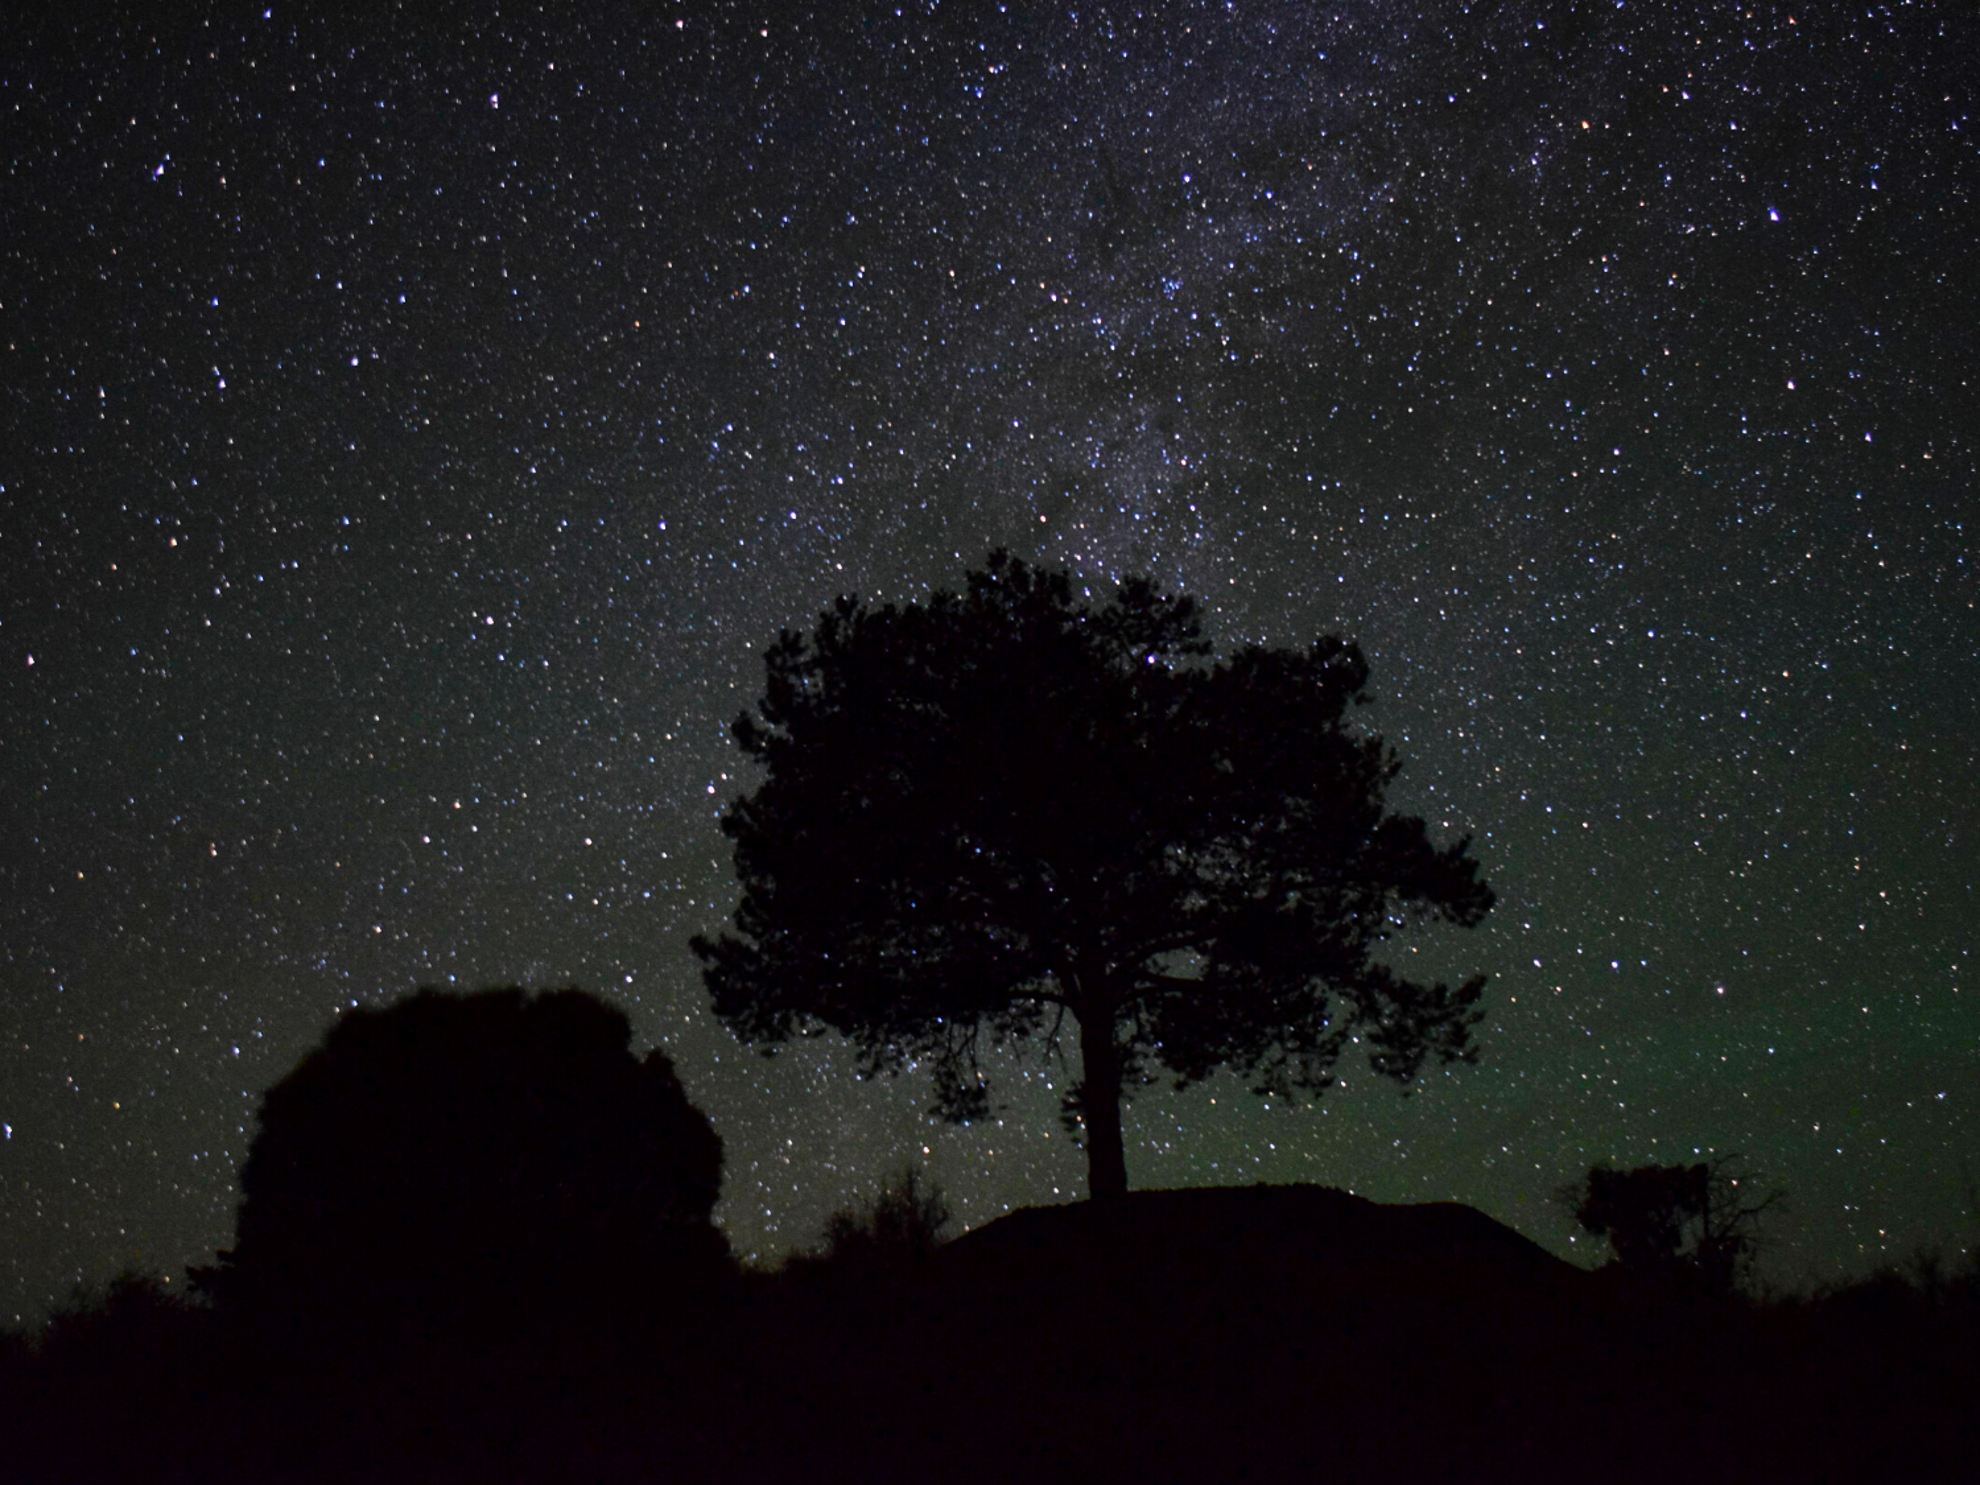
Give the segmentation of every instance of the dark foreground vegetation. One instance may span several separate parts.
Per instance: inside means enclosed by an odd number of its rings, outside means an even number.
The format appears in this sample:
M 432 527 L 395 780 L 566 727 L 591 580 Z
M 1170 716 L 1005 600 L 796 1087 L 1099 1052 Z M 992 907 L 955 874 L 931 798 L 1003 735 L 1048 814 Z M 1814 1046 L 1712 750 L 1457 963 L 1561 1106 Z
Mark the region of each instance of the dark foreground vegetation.
M 863 1221 L 841 1220 L 824 1250 L 771 1275 L 712 1270 L 698 1295 L 563 1329 L 488 1292 L 485 1321 L 456 1336 L 405 1323 L 338 1346 L 274 1334 L 135 1278 L 3 1350 L 0 1382 L 7 1478 L 38 1481 L 1295 1480 L 1895 1480 L 1968 1478 L 1980 1437 L 1973 1404 L 1980 1293 L 1972 1272 L 1889 1274 L 1811 1297 L 1757 1302 L 1663 1280 L 1578 1271 L 1474 1210 L 1453 1203 L 1391 1208 L 1321 1187 L 1134 1192 L 1122 1201 L 1022 1211 L 942 1245 L 926 1194 L 897 1193 Z

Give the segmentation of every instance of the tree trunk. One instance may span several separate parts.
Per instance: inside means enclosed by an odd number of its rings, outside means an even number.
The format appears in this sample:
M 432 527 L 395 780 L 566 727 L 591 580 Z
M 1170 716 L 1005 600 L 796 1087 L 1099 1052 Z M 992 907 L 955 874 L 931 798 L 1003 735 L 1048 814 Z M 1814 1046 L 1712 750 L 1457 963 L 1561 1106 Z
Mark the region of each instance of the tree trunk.
M 1122 1199 L 1128 1190 L 1121 1120 L 1121 1063 L 1115 1043 L 1112 1014 L 1080 1018 L 1082 1065 L 1081 1109 L 1084 1117 L 1085 1142 L 1089 1163 L 1089 1199 L 1097 1202 Z

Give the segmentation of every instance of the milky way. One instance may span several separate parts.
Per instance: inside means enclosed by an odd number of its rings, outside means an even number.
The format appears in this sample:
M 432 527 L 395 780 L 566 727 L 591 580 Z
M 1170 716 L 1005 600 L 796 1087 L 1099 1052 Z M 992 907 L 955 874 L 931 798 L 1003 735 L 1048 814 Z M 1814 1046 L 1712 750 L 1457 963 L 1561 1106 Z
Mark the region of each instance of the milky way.
M 760 684 L 760 646 L 840 593 L 919 598 L 1004 545 L 1103 592 L 1131 570 L 1203 597 L 1221 643 L 1359 636 L 1378 696 L 1363 716 L 1405 756 L 1398 801 L 1474 844 L 1502 900 L 1484 929 L 1395 949 L 1494 976 L 1479 1065 L 1430 1076 L 1408 1101 L 1356 1070 L 1315 1109 L 1266 1106 L 1235 1083 L 1144 1092 L 1128 1116 L 1130 1178 L 1140 1186 L 1310 1179 L 1390 1200 L 1461 1199 L 1575 1254 L 1554 1190 L 1593 1164 L 1729 1155 L 1787 1192 L 1767 1271 L 1821 1277 L 1968 1238 L 1975 1114 L 1976 593 L 1971 546 L 1980 288 L 1975 23 L 1969 7 L 1351 3 L 1333 5 L 722 7 L 602 3 L 556 19 L 406 14 L 386 24 L 256 5 L 158 22 L 0 23 L 0 707 L 0 883 L 0 1218 L 16 1315 L 132 1263 L 171 1273 L 226 1242 L 257 1099 L 347 1009 L 427 984 L 574 983 L 611 995 L 669 1052 L 728 1143 L 723 1219 L 740 1252 L 773 1257 L 912 1158 L 940 1179 L 964 1222 L 1084 1193 L 1083 1161 L 1055 1117 L 1065 1066 L 999 1061 L 1002 1121 L 962 1130 L 927 1123 L 922 1082 L 863 1084 L 829 1041 L 767 1063 L 713 1022 L 685 945 L 734 901 L 719 811 L 751 782 L 726 729 Z

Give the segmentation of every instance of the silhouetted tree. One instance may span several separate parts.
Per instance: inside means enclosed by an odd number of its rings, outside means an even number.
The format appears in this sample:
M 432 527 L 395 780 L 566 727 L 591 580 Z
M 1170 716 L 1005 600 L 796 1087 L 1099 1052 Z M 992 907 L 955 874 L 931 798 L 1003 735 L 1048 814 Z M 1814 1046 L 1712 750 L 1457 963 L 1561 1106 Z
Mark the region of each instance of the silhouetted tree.
M 227 1309 L 258 1319 L 377 1342 L 381 1326 L 406 1335 L 468 1337 L 584 1322 L 630 1305 L 689 1303 L 723 1274 L 730 1260 L 725 1240 L 709 1219 L 721 1185 L 721 1140 L 688 1100 L 667 1058 L 657 1050 L 635 1060 L 625 1015 L 576 989 L 537 994 L 507 988 L 462 996 L 427 989 L 385 1009 L 349 1012 L 299 1066 L 267 1093 L 242 1179 L 236 1247 L 194 1278 Z
M 1259 1093 L 1321 1092 L 1349 1042 L 1363 1043 L 1375 1072 L 1409 1085 L 1425 1056 L 1468 1060 L 1483 976 L 1452 987 L 1412 983 L 1370 955 L 1411 916 L 1474 926 L 1493 902 L 1464 841 L 1435 847 L 1422 821 L 1385 812 L 1385 791 L 1399 766 L 1390 748 L 1346 725 L 1347 707 L 1363 700 L 1368 668 L 1356 646 L 1330 637 L 1302 651 L 1253 647 L 1212 662 L 1193 604 L 1131 579 L 1103 606 L 1076 601 L 1067 574 L 1040 572 L 997 552 L 959 596 L 940 591 L 924 604 L 872 607 L 844 597 L 808 635 L 786 631 L 766 655 L 766 695 L 734 732 L 766 777 L 724 814 L 743 890 L 732 933 L 694 940 L 719 1017 L 742 1037 L 769 1045 L 828 1026 L 855 1040 L 866 1072 L 929 1062 L 942 1115 L 959 1121 L 987 1111 L 978 1037 L 1057 1036 L 1067 1014 L 1078 1026 L 1083 1069 L 1066 1114 L 1083 1125 L 1094 1198 L 1126 1192 L 1119 1103 L 1159 1063 L 1184 1084 L 1226 1066 L 1250 1075 Z
M 1760 1219 L 1779 1198 L 1778 1192 L 1756 1199 L 1752 1179 L 1733 1170 L 1726 1161 L 1717 1160 L 1686 1165 L 1650 1165 L 1622 1171 L 1605 1166 L 1591 1167 L 1585 1180 L 1566 1187 L 1563 1197 L 1586 1232 L 1609 1239 L 1614 1262 L 1641 1274 L 1693 1274 L 1717 1293 L 1731 1293 L 1756 1246 Z

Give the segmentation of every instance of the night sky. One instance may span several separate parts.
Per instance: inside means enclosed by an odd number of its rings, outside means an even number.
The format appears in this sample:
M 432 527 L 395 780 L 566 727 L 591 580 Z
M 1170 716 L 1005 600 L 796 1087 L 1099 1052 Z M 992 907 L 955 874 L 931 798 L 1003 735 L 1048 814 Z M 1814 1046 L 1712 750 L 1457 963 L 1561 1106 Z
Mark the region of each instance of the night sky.
M 60 21 L 0 20 L 0 1322 L 136 1263 L 168 1274 L 226 1244 L 257 1101 L 346 1009 L 436 984 L 577 984 L 613 998 L 669 1054 L 728 1146 L 722 1221 L 742 1254 L 774 1258 L 913 1157 L 969 1224 L 1085 1192 L 1057 1103 L 1072 1067 L 997 1061 L 1002 1121 L 960 1130 L 928 1123 L 926 1081 L 863 1083 L 829 1040 L 766 1062 L 715 1023 L 686 944 L 735 900 L 720 810 L 752 781 L 726 729 L 759 688 L 764 643 L 844 592 L 901 600 L 953 585 L 994 546 L 1072 571 L 1099 598 L 1130 571 L 1202 597 L 1220 643 L 1358 636 L 1374 668 L 1365 720 L 1406 758 L 1395 801 L 1473 844 L 1501 901 L 1482 929 L 1397 944 L 1412 969 L 1492 972 L 1480 1059 L 1400 1097 L 1357 1064 L 1317 1108 L 1265 1106 L 1235 1080 L 1143 1094 L 1127 1117 L 1136 1186 L 1313 1180 L 1387 1200 L 1461 1199 L 1569 1255 L 1590 1250 L 1549 1194 L 1590 1166 L 1728 1155 L 1785 1190 L 1763 1271 L 1786 1282 L 1831 1278 L 1974 1233 L 1980 1123 L 1980 619 L 1972 539 L 1980 400 L 1980 25 L 1970 4 L 1403 3 L 708 5 L 603 0 L 579 7 L 67 7 Z

